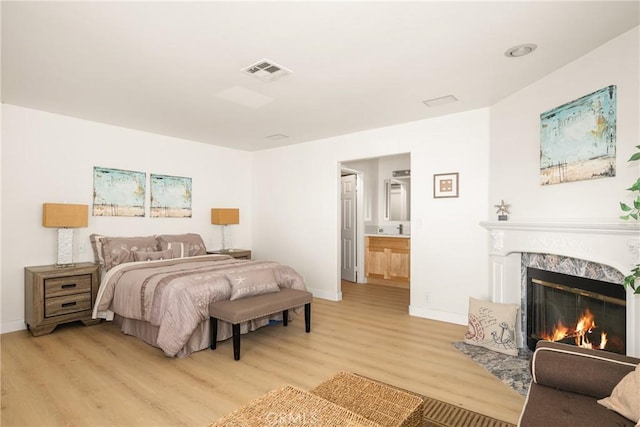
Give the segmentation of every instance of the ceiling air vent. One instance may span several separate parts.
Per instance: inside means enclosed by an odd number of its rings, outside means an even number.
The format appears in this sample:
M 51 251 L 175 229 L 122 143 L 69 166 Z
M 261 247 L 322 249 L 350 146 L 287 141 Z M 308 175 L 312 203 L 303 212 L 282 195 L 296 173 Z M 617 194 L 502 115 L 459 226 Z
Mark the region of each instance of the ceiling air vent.
M 242 69 L 241 71 L 253 77 L 266 82 L 273 81 L 281 77 L 292 73 L 292 71 L 268 59 L 264 59 Z

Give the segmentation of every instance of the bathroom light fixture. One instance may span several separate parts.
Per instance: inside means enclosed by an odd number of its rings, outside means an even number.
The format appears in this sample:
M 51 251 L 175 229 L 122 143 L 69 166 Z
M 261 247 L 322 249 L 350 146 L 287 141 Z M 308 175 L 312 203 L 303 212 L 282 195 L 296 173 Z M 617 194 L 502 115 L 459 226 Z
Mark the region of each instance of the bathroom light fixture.
M 458 100 L 455 96 L 451 95 L 447 95 L 442 97 L 434 98 L 422 101 L 426 106 L 432 107 L 439 106 L 458 101 Z
M 513 47 L 507 50 L 504 54 L 508 57 L 519 57 L 524 56 L 533 52 L 537 48 L 537 44 L 522 44 Z

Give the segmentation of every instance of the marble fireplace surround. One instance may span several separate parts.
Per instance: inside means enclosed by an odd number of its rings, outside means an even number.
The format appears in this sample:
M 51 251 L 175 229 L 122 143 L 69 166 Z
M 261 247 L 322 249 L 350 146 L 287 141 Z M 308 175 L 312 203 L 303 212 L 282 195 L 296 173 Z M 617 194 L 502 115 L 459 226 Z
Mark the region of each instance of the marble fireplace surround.
M 524 289 L 522 285 L 522 265 L 528 266 L 532 259 L 539 259 L 535 254 L 555 255 L 589 262 L 584 265 L 602 264 L 606 280 L 622 284 L 620 278 L 628 274 L 639 258 L 640 246 L 640 224 L 635 222 L 608 222 L 601 220 L 592 220 L 583 219 L 558 221 L 548 220 L 494 221 L 481 222 L 480 225 L 490 231 L 489 251 L 490 265 L 490 293 L 492 301 L 496 302 L 522 304 Z M 627 327 L 626 346 L 628 355 L 640 357 L 640 295 L 635 295 L 627 288 Z M 558 272 L 576 275 L 575 262 L 568 268 L 575 271 L 558 271 Z M 518 335 L 518 343 L 522 345 L 522 334 Z M 565 259 L 556 257 L 550 259 Z

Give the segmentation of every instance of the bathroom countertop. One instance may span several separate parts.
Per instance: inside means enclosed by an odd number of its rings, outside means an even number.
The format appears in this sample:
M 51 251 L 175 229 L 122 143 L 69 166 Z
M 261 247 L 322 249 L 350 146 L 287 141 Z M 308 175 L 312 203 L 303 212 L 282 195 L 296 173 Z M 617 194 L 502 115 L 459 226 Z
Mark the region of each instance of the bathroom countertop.
M 402 234 L 390 234 L 374 233 L 366 234 L 365 232 L 365 236 L 370 237 L 382 237 L 401 238 L 410 238 L 411 236 L 412 235 Z

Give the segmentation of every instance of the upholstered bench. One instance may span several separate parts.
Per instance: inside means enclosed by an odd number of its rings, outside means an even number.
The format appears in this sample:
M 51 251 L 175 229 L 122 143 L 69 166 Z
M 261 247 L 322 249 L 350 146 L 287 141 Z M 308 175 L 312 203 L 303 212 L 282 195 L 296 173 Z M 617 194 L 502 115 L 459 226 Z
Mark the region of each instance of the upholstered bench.
M 288 310 L 304 305 L 305 315 L 305 332 L 310 333 L 311 303 L 314 295 L 307 291 L 285 288 L 281 288 L 279 292 L 271 293 L 239 299 L 214 302 L 209 307 L 211 339 L 210 349 L 215 351 L 217 342 L 217 321 L 221 320 L 232 324 L 233 352 L 235 361 L 240 360 L 240 324 L 245 322 L 276 313 L 282 312 L 283 318 L 283 326 L 288 326 Z

